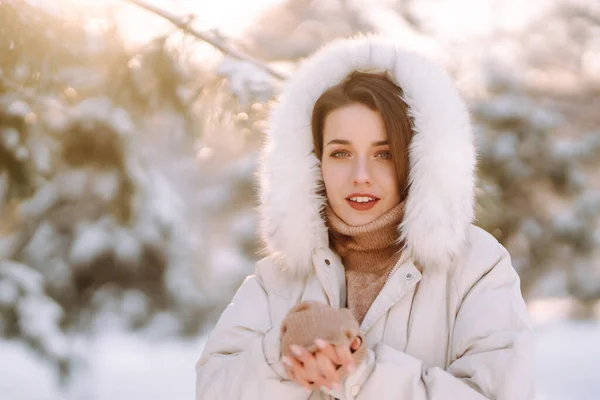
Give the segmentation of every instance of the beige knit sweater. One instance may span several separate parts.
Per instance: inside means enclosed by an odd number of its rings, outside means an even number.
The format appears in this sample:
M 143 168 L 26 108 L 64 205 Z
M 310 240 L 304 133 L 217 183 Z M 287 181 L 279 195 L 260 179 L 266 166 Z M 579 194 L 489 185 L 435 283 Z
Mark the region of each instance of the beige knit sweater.
M 326 208 L 326 215 L 333 247 L 340 256 L 345 268 L 347 292 L 347 306 L 360 324 L 374 300 L 381 290 L 391 269 L 399 259 L 401 248 L 398 238 L 398 227 L 404 215 L 404 203 L 400 203 L 389 211 L 370 223 L 360 226 L 351 226 L 342 221 L 333 211 L 330 206 Z
M 314 344 L 314 339 L 321 338 L 336 344 L 350 344 L 355 337 L 360 335 L 359 326 L 371 305 L 381 290 L 391 269 L 399 259 L 401 247 L 398 240 L 398 227 L 403 217 L 405 204 L 401 203 L 369 224 L 358 226 L 351 226 L 342 221 L 328 205 L 326 209 L 326 217 L 331 239 L 331 246 L 339 253 L 345 267 L 347 290 L 347 308 L 337 310 L 325 305 L 312 302 L 302 302 L 291 310 L 283 321 L 281 327 L 281 355 L 291 356 L 290 345 L 294 344 L 301 345 L 313 353 L 317 350 Z M 366 346 L 362 345 L 352 354 L 356 364 L 360 363 L 366 354 Z

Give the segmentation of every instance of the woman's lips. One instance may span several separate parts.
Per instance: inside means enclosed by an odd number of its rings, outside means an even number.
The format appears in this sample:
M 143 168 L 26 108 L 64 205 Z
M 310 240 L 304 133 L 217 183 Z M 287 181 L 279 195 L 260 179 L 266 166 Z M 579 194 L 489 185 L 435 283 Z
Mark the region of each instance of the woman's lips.
M 353 201 L 349 199 L 346 199 L 347 203 L 354 209 L 358 211 L 365 211 L 369 210 L 374 207 L 379 200 L 380 199 L 373 199 L 366 202 L 359 202 Z

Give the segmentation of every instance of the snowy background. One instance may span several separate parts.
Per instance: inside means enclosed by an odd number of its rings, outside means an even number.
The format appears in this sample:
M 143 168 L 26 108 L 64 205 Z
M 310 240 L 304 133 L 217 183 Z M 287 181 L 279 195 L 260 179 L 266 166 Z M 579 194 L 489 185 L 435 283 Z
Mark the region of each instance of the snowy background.
M 536 377 L 540 400 L 600 398 L 600 113 L 600 5 L 596 0 L 264 0 L 205 2 L 188 0 L 0 0 L 0 400 L 193 399 L 195 366 L 208 331 L 258 257 L 255 172 L 269 108 L 286 78 L 303 58 L 328 40 L 363 32 L 379 32 L 426 54 L 447 68 L 468 102 L 476 127 L 480 159 L 477 222 L 509 248 L 536 326 Z
M 195 381 L 194 365 L 203 346 L 203 339 L 193 340 L 164 340 L 158 341 L 137 335 L 122 333 L 106 333 L 93 340 L 88 349 L 88 364 L 85 371 L 86 376 L 67 394 L 60 390 L 51 369 L 23 345 L 0 342 L 2 361 L 0 365 L 0 392 L 4 399 L 35 400 L 93 399 L 98 400 L 133 399 L 194 399 Z M 599 399 L 600 385 L 598 374 L 600 366 L 600 349 L 597 342 L 600 331 L 600 324 L 592 321 L 570 322 L 559 320 L 537 329 L 536 360 L 536 381 L 538 400 L 576 399 L 589 400 Z

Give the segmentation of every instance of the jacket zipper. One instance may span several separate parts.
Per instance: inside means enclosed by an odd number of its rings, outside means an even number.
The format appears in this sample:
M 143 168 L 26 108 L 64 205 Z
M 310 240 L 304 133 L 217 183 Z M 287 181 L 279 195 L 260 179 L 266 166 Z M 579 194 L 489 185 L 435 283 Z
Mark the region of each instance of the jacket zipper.
M 403 257 L 401 257 L 391 270 L 389 272 L 386 277 L 383 287 L 385 287 L 385 286 L 392 275 L 399 267 L 405 261 Z M 383 288 L 382 289 L 383 291 Z
M 395 265 L 390 271 L 387 276 L 384 282 L 384 286 L 385 286 L 392 275 L 398 268 L 398 265 Z

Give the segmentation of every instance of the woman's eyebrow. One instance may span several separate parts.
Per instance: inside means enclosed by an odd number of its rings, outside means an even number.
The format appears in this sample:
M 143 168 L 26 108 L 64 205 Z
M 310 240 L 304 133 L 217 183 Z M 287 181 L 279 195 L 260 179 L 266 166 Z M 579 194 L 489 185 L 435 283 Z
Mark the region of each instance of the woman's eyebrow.
M 384 146 L 389 145 L 389 142 L 386 140 L 382 140 L 384 141 L 377 141 L 372 143 L 372 146 L 375 147 Z
M 341 139 L 333 139 L 327 143 L 327 145 L 334 144 L 349 145 L 350 143 L 350 141 Z
M 325 145 L 338 144 L 345 145 L 349 145 L 352 143 L 348 140 L 342 139 L 334 139 L 330 141 Z M 372 143 L 372 146 L 375 147 L 384 146 L 389 145 L 389 143 L 386 139 L 382 141 L 377 141 Z

